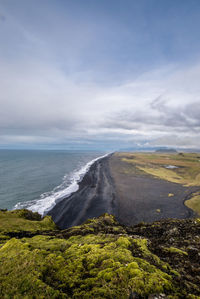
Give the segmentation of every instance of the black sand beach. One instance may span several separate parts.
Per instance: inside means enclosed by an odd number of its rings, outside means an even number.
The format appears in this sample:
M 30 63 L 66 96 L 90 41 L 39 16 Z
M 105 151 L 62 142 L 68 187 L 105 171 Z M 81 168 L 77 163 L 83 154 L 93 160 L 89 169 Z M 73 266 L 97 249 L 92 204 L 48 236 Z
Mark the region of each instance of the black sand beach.
M 115 191 L 114 182 L 110 174 L 109 162 L 110 156 L 107 156 L 95 162 L 79 184 L 79 190 L 67 198 L 58 203 L 53 209 L 48 212 L 49 215 L 51 215 L 54 221 L 59 227 L 63 228 L 67 228 L 73 226 L 78 225 L 90 218 L 97 217 L 107 212 L 107 213 L 117 215 L 117 210 L 116 195 Z
M 87 219 L 99 216 L 106 212 L 115 215 L 120 223 L 128 225 L 133 225 L 143 221 L 146 222 L 151 222 L 162 219 L 173 218 L 190 218 L 194 216 L 193 210 L 188 209 L 184 204 L 184 200 L 193 192 L 200 188 L 198 187 L 183 187 L 182 185 L 155 178 L 149 175 L 139 173 L 129 174 L 127 163 L 123 162 L 118 156 L 114 154 L 101 159 L 95 162 L 79 184 L 79 190 L 67 198 L 61 201 L 51 210 L 48 213 L 60 228 L 66 228 L 83 223 Z M 169 193 L 174 193 L 173 197 L 168 196 Z
M 116 193 L 119 199 L 118 204 L 118 221 L 126 225 L 133 225 L 143 221 L 146 222 L 151 222 L 163 219 L 174 218 L 182 219 L 194 217 L 193 211 L 184 205 L 184 201 L 194 192 L 200 189 L 199 187 L 185 187 L 180 184 L 174 183 L 164 180 L 159 179 L 147 174 L 133 170 L 133 166 L 131 166 L 131 170 L 129 164 L 121 160 L 117 155 L 113 155 L 110 159 L 109 163 L 110 163 L 111 174 L 115 182 L 116 189 Z M 169 194 L 173 194 L 173 196 L 169 196 Z

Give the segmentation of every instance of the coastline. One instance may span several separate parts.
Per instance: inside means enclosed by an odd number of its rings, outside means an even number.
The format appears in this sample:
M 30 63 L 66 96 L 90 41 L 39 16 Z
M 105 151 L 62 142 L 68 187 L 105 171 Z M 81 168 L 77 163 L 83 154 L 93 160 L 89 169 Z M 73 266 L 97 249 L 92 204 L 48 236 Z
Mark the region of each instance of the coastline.
M 161 179 L 142 172 L 138 172 L 137 169 L 132 166 L 115 155 L 110 159 L 111 174 L 115 182 L 116 190 L 119 199 L 118 204 L 119 202 L 118 211 L 119 209 L 118 220 L 119 222 L 125 225 L 134 225 L 143 222 L 150 223 L 155 221 L 159 221 L 163 219 L 185 219 L 192 218 L 196 216 L 193 210 L 189 209 L 184 203 L 191 195 L 194 192 L 199 191 L 199 186 L 186 187 L 180 184 Z
M 55 205 L 52 209 L 47 212 L 47 215 L 50 215 L 54 221 L 59 227 L 64 229 L 69 227 L 74 226 L 81 224 L 85 221 L 90 218 L 97 217 L 105 213 L 113 214 L 117 216 L 117 195 L 115 189 L 115 184 L 111 175 L 110 170 L 109 164 L 109 160 L 112 154 L 106 156 L 98 159 L 91 165 L 89 169 L 86 173 L 83 178 L 78 184 L 79 189 L 68 197 L 64 198 Z
M 52 188 L 46 187 L 50 189 L 49 191 L 43 191 L 36 197 L 26 201 L 18 201 L 11 210 L 19 209 L 23 209 L 23 208 L 31 210 L 33 212 L 38 212 L 41 216 L 45 216 L 57 203 L 63 199 L 68 197 L 75 192 L 79 191 L 79 183 L 83 178 L 90 168 L 93 163 L 98 160 L 110 154 L 106 154 L 99 156 L 100 152 L 99 155 L 95 157 L 90 156 L 89 159 L 84 162 L 76 161 L 77 166 L 79 162 L 82 167 L 73 167 L 71 170 L 67 169 L 64 174 L 56 184 L 52 180 L 51 182 L 54 187 Z M 63 164 L 67 163 L 69 162 L 63 160 Z M 73 162 L 73 156 L 72 158 L 72 164 Z M 67 158 L 69 158 L 69 154 L 68 156 Z M 42 174 L 45 175 L 45 173 Z
M 163 219 L 183 219 L 195 217 L 195 213 L 190 209 L 184 205 L 185 200 L 196 190 L 199 190 L 199 187 L 185 187 L 179 184 L 159 179 L 143 173 L 131 172 L 127 163 L 122 161 L 116 154 L 110 154 L 105 157 L 99 159 L 92 164 L 83 178 L 78 184 L 79 187 L 77 191 L 59 201 L 47 214 L 51 216 L 54 221 L 60 228 L 64 229 L 81 224 L 88 219 L 100 216 L 105 213 L 114 215 L 121 224 L 131 226 L 143 222 L 149 222 L 149 223 Z M 173 197 L 169 197 L 169 193 L 173 193 Z

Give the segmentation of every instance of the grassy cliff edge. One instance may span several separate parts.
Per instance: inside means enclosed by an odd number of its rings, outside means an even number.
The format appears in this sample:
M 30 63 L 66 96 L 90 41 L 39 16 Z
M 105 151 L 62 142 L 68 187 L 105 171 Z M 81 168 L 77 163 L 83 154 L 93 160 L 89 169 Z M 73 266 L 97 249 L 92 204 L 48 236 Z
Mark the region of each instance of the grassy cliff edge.
M 112 215 L 105 214 L 100 217 L 89 220 L 82 225 L 65 230 L 59 230 L 48 215 L 42 219 L 39 214 L 24 210 L 10 211 L 0 211 L 0 298 L 7 298 L 133 298 L 171 298 L 200 298 L 200 268 L 199 264 L 200 236 L 200 219 L 174 220 L 166 220 L 149 224 L 142 223 L 133 227 L 121 226 Z

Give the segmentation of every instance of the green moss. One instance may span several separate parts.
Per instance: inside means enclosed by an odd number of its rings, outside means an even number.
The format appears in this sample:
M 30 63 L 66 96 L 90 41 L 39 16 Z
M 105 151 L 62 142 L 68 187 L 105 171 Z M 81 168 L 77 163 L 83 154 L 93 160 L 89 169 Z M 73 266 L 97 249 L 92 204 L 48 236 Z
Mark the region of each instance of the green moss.
M 192 286 L 186 282 L 184 287 L 177 285 L 182 276 L 162 260 L 162 256 L 167 252 L 165 256 L 170 257 L 169 253 L 177 252 L 182 261 L 187 253 L 178 248 L 161 246 L 161 258 L 151 252 L 153 244 L 149 239 L 130 233 L 133 228 L 139 231 L 152 230 L 153 239 L 156 235 L 156 230 L 160 231 L 162 224 L 158 222 L 151 226 L 142 224 L 132 228 L 121 227 L 112 216 L 106 214 L 101 217 L 88 221 L 84 224 L 64 231 L 52 231 L 47 235 L 37 235 L 33 237 L 17 239 L 13 238 L 8 240 L 9 236 L 5 234 L 1 234 L 4 244 L 0 244 L 0 298 L 99 298 L 129 298 L 134 294 L 146 299 L 150 294 L 158 294 L 163 293 L 172 298 L 187 298 L 185 294 L 191 294 L 193 299 L 198 292 L 197 283 Z M 47 217 L 40 221 L 37 216 L 18 211 L 7 213 L 7 228 L 10 233 L 12 228 L 16 229 L 13 219 L 24 222 L 24 226 L 33 230 L 40 226 L 40 233 L 42 232 L 41 227 L 51 227 L 52 219 Z M 191 220 L 193 228 L 199 225 L 198 220 Z M 178 225 L 178 221 L 171 221 L 172 225 Z
M 116 243 L 118 243 L 116 244 L 122 247 L 127 248 L 131 245 L 131 241 L 130 243 L 129 238 L 123 237 L 119 237 Z
M 133 248 L 132 246 L 133 255 L 136 254 L 134 255 L 140 256 L 147 261 L 154 264 L 157 267 L 170 275 L 175 276 L 179 276 L 179 273 L 173 269 L 172 269 L 168 263 L 164 262 L 156 255 L 151 252 L 148 248 L 148 240 L 146 239 L 134 239 L 132 240 Z
M 75 226 L 69 229 L 65 230 L 66 235 L 70 236 L 73 235 L 84 235 L 99 232 L 107 233 L 112 234 L 124 234 L 126 233 L 125 229 L 121 226 L 119 224 L 116 220 L 114 216 L 106 213 L 101 216 L 100 217 L 87 220 L 85 223 L 79 226 Z
M 46 216 L 42 219 L 40 215 L 27 210 L 16 210 L 12 211 L 3 211 L 5 212 L 0 211 L 0 233 L 18 232 L 21 231 L 31 231 L 29 232 L 48 230 L 52 230 L 56 229 L 56 225 L 55 224 L 52 220 L 50 216 Z
M 42 274 L 45 270 L 46 266 L 43 252 L 37 250 L 31 251 L 28 242 L 23 242 L 13 238 L 4 245 L 0 250 L 0 261 L 1 265 L 0 272 L 0 297 L 3 298 L 6 293 L 8 298 L 19 298 L 27 296 L 32 298 L 33 296 L 37 297 L 50 297 L 54 298 L 59 295 L 59 292 L 44 282 L 42 278 Z
M 120 294 L 124 294 L 124 298 L 128 298 L 132 290 L 142 295 L 154 292 L 161 292 L 172 289 L 172 280 L 170 276 L 143 259 L 134 257 L 129 249 L 132 243 L 132 238 L 120 236 L 108 236 L 101 234 L 96 235 L 79 236 L 72 236 L 68 240 L 52 238 L 47 236 L 36 236 L 30 239 L 26 238 L 19 240 L 13 238 L 6 243 L 0 250 L 0 261 L 1 265 L 0 274 L 0 295 L 9 293 L 12 298 L 16 293 L 22 296 L 26 295 L 31 296 L 42 296 L 54 298 L 62 298 L 62 296 L 71 296 L 75 298 L 90 298 L 94 297 L 101 298 L 105 295 L 108 298 L 120 298 Z
M 39 221 L 43 218 L 42 217 L 39 213 L 30 211 L 31 210 L 24 209 L 20 209 L 22 210 L 15 210 L 8 212 L 10 215 L 14 215 L 28 220 Z
M 180 249 L 173 247 L 169 247 L 171 248 L 164 248 L 164 250 L 173 254 L 175 254 L 186 255 L 187 257 L 188 253 Z
M 200 296 L 196 296 L 191 294 L 188 294 L 187 299 L 200 299 Z

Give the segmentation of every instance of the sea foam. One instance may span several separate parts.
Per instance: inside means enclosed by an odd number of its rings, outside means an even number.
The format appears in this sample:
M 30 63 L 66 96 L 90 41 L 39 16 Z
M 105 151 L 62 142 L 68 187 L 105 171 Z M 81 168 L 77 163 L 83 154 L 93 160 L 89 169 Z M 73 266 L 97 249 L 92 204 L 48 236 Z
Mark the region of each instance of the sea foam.
M 79 190 L 79 182 L 81 182 L 84 176 L 89 170 L 92 165 L 93 164 L 98 160 L 103 158 L 109 155 L 110 154 L 106 154 L 104 155 L 96 158 L 92 160 L 78 170 L 76 170 L 69 175 L 64 176 L 62 184 L 61 184 L 53 189 L 52 191 L 41 194 L 39 199 L 37 199 L 25 202 L 21 202 L 17 203 L 14 207 L 14 209 L 27 209 L 33 211 L 33 212 L 37 212 L 43 216 L 50 210 L 60 201 L 64 198 L 68 198 L 71 194 Z M 66 187 L 66 181 L 70 183 Z

